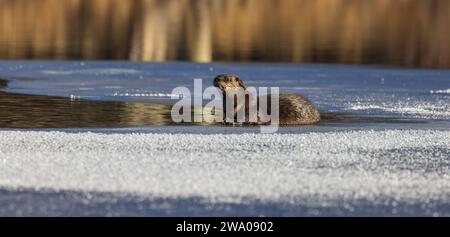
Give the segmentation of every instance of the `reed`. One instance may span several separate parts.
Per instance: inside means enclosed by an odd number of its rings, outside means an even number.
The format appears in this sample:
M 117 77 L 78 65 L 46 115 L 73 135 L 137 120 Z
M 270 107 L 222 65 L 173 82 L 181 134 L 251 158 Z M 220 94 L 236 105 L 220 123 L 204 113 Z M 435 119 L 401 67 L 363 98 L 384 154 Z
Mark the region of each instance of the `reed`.
M 221 61 L 279 61 L 301 63 L 324 62 L 328 63 L 381 64 L 421 67 L 450 68 L 450 0 L 419 1 L 415 0 L 375 0 L 371 1 L 357 0 L 276 0 L 0 0 L 0 58 L 17 59 L 121 59 L 152 61 L 185 60 L 200 62 Z

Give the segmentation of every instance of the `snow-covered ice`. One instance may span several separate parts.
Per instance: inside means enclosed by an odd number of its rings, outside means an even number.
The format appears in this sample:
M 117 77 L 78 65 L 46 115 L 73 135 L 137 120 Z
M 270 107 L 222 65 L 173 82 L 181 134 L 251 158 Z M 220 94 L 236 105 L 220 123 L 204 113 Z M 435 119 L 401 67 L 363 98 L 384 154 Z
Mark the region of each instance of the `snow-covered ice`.
M 433 94 L 450 94 L 450 89 L 446 89 L 442 90 L 431 90 L 430 93 Z
M 314 133 L 270 134 L 246 133 L 242 134 L 140 133 L 118 134 L 39 131 L 0 131 L 0 187 L 11 192 L 34 190 L 36 196 L 49 190 L 55 193 L 67 191 L 82 193 L 111 194 L 117 202 L 117 195 L 139 207 L 137 213 L 151 216 L 154 209 L 137 204 L 160 200 L 187 200 L 194 199 L 206 206 L 199 205 L 197 212 L 182 206 L 177 210 L 166 208 L 158 209 L 160 215 L 174 215 L 186 213 L 194 215 L 220 215 L 230 213 L 244 215 L 450 215 L 450 130 L 363 130 Z M 268 207 L 237 211 L 232 208 L 246 203 Z M 126 215 L 128 211 L 110 206 L 106 215 Z M 84 205 L 97 202 L 97 198 L 82 198 Z M 221 208 L 231 208 L 228 212 L 216 210 L 215 205 Z M 20 209 L 15 214 L 34 212 Z M 198 129 L 215 129 L 210 127 L 199 127 Z M 0 203 L 8 201 L 0 197 Z M 67 202 L 74 201 L 69 196 Z

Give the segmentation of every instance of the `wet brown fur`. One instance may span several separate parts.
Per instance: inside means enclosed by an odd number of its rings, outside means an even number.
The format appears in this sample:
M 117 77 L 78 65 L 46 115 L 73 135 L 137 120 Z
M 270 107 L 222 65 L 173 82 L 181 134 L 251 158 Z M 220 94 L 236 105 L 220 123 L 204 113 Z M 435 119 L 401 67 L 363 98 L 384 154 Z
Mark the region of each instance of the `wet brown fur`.
M 310 125 L 319 123 L 321 116 L 319 111 L 311 102 L 301 95 L 291 94 L 279 94 L 279 125 Z M 238 88 L 246 89 L 245 83 L 237 76 L 231 75 L 219 75 L 214 80 L 214 84 L 222 93 L 225 99 L 227 89 L 228 90 Z M 247 95 L 245 102 L 245 111 L 247 120 L 248 118 L 249 99 Z M 235 104 L 235 118 L 238 109 L 243 106 Z M 270 115 L 270 94 L 268 97 L 268 112 Z M 226 114 L 225 107 L 225 100 L 224 98 L 223 114 Z M 259 97 L 257 102 L 259 105 Z

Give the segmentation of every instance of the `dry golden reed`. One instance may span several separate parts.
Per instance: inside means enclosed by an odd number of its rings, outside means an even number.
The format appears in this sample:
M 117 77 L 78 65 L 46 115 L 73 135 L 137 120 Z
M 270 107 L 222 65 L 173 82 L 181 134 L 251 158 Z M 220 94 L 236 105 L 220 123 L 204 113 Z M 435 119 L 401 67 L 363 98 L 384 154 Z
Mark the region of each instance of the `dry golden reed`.
M 65 59 L 126 59 L 152 61 L 185 60 L 200 62 L 221 61 L 277 61 L 301 63 L 323 62 L 328 63 L 381 64 L 417 67 L 450 67 L 450 1 L 446 0 L 258 0 L 0 0 L 0 58 Z

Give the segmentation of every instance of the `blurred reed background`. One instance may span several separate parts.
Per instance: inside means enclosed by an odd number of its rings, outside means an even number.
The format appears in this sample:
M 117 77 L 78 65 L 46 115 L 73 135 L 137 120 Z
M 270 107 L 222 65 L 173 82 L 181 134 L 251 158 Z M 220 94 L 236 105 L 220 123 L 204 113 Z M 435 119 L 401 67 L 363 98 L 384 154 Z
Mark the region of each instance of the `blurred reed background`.
M 0 0 L 0 59 L 123 59 L 153 61 L 183 60 L 200 62 L 221 61 L 263 61 L 312 63 L 382 64 L 415 67 L 450 68 L 450 0 L 445 0 Z

